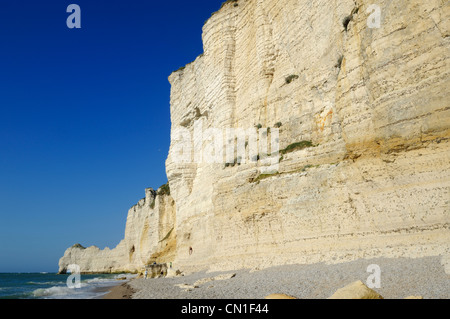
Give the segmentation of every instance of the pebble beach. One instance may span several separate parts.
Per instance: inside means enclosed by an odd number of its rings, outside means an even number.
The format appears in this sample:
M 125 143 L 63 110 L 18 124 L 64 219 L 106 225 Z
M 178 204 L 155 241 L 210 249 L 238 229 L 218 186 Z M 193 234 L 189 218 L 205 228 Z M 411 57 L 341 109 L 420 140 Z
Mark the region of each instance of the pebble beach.
M 110 299 L 263 299 L 270 294 L 285 294 L 300 299 L 326 299 L 333 295 L 337 290 L 358 280 L 366 283 L 371 274 L 367 270 L 370 265 L 377 265 L 381 271 L 381 277 L 380 288 L 373 288 L 386 299 L 403 299 L 410 296 L 420 296 L 426 299 L 448 299 L 450 295 L 450 276 L 445 273 L 440 257 L 428 257 L 419 259 L 393 258 L 382 258 L 367 260 L 360 260 L 339 264 L 288 265 L 259 270 L 244 269 L 236 271 L 218 272 L 212 272 L 202 271 L 177 277 L 169 278 L 146 279 L 142 278 L 132 280 L 113 289 L 105 298 Z

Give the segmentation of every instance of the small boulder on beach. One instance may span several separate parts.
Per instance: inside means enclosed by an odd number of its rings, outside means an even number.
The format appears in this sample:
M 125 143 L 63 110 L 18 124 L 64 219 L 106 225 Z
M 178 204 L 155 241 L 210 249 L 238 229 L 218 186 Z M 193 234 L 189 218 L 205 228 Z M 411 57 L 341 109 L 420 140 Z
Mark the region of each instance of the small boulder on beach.
M 289 300 L 297 299 L 297 298 L 284 294 L 272 294 L 264 298 L 267 299 L 277 300 L 282 299 L 291 299 Z
M 330 297 L 327 299 L 385 299 L 375 291 L 369 288 L 361 281 L 358 281 L 338 290 Z

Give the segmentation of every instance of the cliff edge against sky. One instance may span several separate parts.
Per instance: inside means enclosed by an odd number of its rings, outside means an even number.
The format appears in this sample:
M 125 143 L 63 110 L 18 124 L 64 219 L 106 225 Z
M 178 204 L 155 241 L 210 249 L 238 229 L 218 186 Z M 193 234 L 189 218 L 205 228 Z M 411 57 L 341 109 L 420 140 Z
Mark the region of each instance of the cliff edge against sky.
M 381 16 L 380 27 L 368 27 L 372 1 L 274 0 L 229 0 L 206 23 L 203 29 L 204 54 L 170 76 L 171 93 L 172 142 L 166 166 L 169 184 L 157 191 L 146 189 L 146 197 L 129 210 L 124 240 L 113 250 L 75 246 L 68 249 L 60 261 L 60 272 L 65 272 L 69 264 L 79 264 L 83 272 L 101 272 L 140 271 L 146 264 L 154 262 L 172 262 L 180 269 L 229 269 L 266 267 L 283 264 L 324 262 L 333 263 L 371 257 L 422 257 L 448 254 L 450 239 L 450 105 L 450 2 L 441 0 L 377 1 Z M 268 137 L 276 136 L 280 150 L 276 165 L 268 169 L 266 160 L 236 160 L 232 163 L 209 163 L 202 161 L 179 161 L 178 132 L 190 132 L 192 139 L 192 159 L 198 157 L 194 150 L 209 143 L 204 137 L 208 130 L 265 130 Z M 245 140 L 245 154 L 251 153 L 251 141 Z

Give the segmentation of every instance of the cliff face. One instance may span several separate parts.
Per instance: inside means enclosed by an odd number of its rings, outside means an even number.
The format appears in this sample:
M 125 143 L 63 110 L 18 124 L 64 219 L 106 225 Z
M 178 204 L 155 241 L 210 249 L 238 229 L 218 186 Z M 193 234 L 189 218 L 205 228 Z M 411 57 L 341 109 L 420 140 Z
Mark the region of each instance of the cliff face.
M 449 157 L 450 109 L 450 50 L 450 5 L 448 1 L 377 1 L 381 11 L 381 28 L 369 28 L 369 1 L 240 0 L 227 4 L 207 22 L 203 30 L 204 54 L 185 68 L 170 75 L 172 128 L 183 127 L 191 132 L 194 145 L 201 143 L 194 124 L 202 121 L 203 128 L 244 128 L 280 126 L 279 139 L 281 151 L 293 143 L 308 142 L 313 146 L 283 155 L 276 174 L 261 176 L 262 162 L 228 166 L 221 165 L 179 163 L 173 143 L 166 166 L 173 197 L 177 205 L 177 260 L 178 264 L 218 268 L 253 267 L 287 263 L 349 260 L 360 257 L 437 255 L 448 249 L 449 235 L 450 162 Z M 195 254 L 188 255 L 188 247 L 193 247 Z
M 337 262 L 364 257 L 391 256 L 417 257 L 443 254 L 450 249 L 450 163 L 449 159 L 450 113 L 450 2 L 441 0 L 376 1 L 382 13 L 380 28 L 369 27 L 368 23 L 373 17 L 369 1 L 282 0 L 230 0 L 206 22 L 203 31 L 204 53 L 193 62 L 170 76 L 171 94 L 172 142 L 166 168 L 172 195 L 163 197 L 161 209 L 154 211 L 145 203 L 129 211 L 125 240 L 113 252 L 89 252 L 76 248 L 68 250 L 59 265 L 62 270 L 69 261 L 100 260 L 117 268 L 131 270 L 141 267 L 149 256 L 162 261 L 173 261 L 182 269 L 260 267 L 290 263 Z M 255 128 L 272 128 L 268 135 L 279 141 L 280 156 L 268 170 L 265 160 L 245 161 L 239 165 L 209 164 L 199 160 L 199 149 L 207 147 L 208 128 L 224 133 L 224 140 L 235 141 L 226 135 L 226 129 L 256 130 Z M 189 132 L 192 148 L 187 150 L 192 160 L 180 161 L 179 132 Z M 244 148 L 248 154 L 253 143 L 247 138 Z M 170 241 L 158 242 L 168 234 Z

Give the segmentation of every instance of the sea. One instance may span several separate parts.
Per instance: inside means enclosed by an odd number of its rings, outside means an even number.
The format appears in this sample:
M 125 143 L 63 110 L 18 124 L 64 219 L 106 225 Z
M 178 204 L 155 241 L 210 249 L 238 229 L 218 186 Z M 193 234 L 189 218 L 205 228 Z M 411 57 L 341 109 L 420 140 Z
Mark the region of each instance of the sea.
M 0 299 L 97 299 L 108 293 L 109 289 L 124 282 L 123 279 L 129 280 L 136 275 L 125 274 L 97 275 L 80 275 L 80 285 L 76 288 L 73 287 L 76 282 L 70 278 L 68 285 L 69 275 L 59 275 L 55 273 L 0 273 Z

